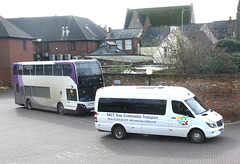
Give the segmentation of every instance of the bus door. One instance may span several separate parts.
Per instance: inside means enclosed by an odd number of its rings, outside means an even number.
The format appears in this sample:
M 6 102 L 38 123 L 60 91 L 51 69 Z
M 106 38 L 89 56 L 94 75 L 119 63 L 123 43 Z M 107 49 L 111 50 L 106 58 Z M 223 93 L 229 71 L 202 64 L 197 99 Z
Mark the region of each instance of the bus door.
M 65 103 L 66 109 L 69 109 L 76 110 L 77 104 L 77 93 L 76 89 L 70 88 L 72 89 L 66 89 L 67 103 L 66 105 Z

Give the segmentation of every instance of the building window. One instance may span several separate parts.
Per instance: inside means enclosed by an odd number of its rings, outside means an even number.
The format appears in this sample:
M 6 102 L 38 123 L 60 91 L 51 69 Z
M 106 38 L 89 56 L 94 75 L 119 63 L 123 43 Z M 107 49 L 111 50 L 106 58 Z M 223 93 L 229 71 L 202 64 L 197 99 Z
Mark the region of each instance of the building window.
M 71 42 L 71 51 L 75 51 L 76 47 L 75 46 L 75 42 Z
M 125 40 L 125 50 L 132 50 L 132 41 L 130 40 Z
M 23 40 L 23 50 L 27 50 L 27 44 L 26 40 Z
M 44 51 L 49 51 L 49 43 L 44 43 Z
M 122 50 L 122 40 L 118 40 L 116 41 L 117 47 L 118 49 Z

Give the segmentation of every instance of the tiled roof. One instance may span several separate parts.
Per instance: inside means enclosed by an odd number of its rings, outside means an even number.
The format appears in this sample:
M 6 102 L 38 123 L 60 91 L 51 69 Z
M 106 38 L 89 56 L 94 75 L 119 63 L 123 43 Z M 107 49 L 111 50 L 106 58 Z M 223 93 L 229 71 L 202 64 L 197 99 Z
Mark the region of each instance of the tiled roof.
M 0 38 L 19 38 L 32 39 L 32 37 L 28 34 L 12 24 L 8 21 L 2 17 L 0 15 Z
M 227 37 L 227 28 L 228 20 L 224 20 L 226 21 L 214 21 L 213 23 L 209 23 L 207 24 L 210 29 L 214 35 L 218 40 L 223 39 Z M 232 20 L 233 22 L 233 31 L 235 34 L 236 36 L 237 32 L 237 22 L 236 20 Z
M 87 18 L 78 17 L 74 16 L 55 16 L 51 17 L 43 17 L 21 18 L 16 18 L 6 19 L 16 26 L 25 31 L 30 35 L 37 39 L 42 39 L 42 41 L 50 41 L 71 40 L 103 40 L 106 36 L 107 32 L 102 28 Z M 62 36 L 62 27 L 68 27 L 69 32 L 70 30 L 69 36 Z
M 183 23 L 186 24 L 194 23 L 194 15 L 192 15 L 193 11 L 192 5 L 188 5 L 186 6 L 179 6 L 165 7 L 153 8 L 133 9 L 128 9 L 126 15 L 124 29 L 126 29 L 128 28 L 133 15 L 135 11 L 137 12 L 139 19 L 143 27 L 143 25 L 146 18 L 147 17 L 149 17 L 150 21 L 152 26 L 173 25 L 178 25 L 182 24 L 182 11 L 184 11 L 183 14 Z
M 140 37 L 142 33 L 143 30 L 141 29 L 124 29 L 120 30 L 112 30 L 112 32 L 107 34 L 106 39 L 107 40 L 111 40 L 126 39 L 132 39 L 136 37 Z

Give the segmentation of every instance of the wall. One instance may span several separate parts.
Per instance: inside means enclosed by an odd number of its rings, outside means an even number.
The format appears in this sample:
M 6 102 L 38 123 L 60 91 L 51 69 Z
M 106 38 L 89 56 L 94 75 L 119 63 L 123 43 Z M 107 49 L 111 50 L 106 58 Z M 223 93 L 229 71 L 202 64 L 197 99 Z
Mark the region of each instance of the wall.
M 33 45 L 31 40 L 26 40 L 26 50 L 23 49 L 23 39 L 16 39 L 10 38 L 12 39 L 0 39 L 0 80 L 4 81 L 6 80 L 11 83 L 12 65 L 15 62 L 29 61 L 33 61 Z
M 10 78 L 10 73 L 8 72 L 9 70 L 9 43 L 8 39 L 0 39 L 0 80 L 5 80 Z
M 240 74 L 228 75 L 157 75 L 153 74 L 155 75 L 151 75 L 151 85 L 179 86 L 186 87 L 199 97 L 201 101 L 209 107 L 209 108 L 214 110 L 218 112 L 223 116 L 225 120 L 240 120 Z M 114 80 L 120 80 L 121 85 L 148 85 L 149 79 L 148 75 L 137 75 L 123 74 L 119 75 L 115 74 L 104 74 L 104 77 L 106 86 L 114 85 Z
M 71 50 L 71 41 L 64 41 L 60 42 L 49 42 L 49 51 L 44 51 L 44 42 L 41 47 L 42 47 L 42 52 L 46 52 L 50 54 L 71 54 L 71 56 L 84 56 L 84 55 L 93 51 L 99 47 L 98 43 L 94 41 L 75 41 L 75 50 Z M 40 53 L 39 47 L 37 51 L 36 49 L 36 52 Z

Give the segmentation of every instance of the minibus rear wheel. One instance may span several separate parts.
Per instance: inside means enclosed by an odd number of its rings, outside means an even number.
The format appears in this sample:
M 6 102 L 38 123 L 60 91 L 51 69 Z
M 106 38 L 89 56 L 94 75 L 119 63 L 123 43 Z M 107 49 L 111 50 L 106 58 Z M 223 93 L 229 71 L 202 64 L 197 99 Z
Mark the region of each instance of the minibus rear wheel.
M 190 132 L 190 137 L 189 135 L 191 142 L 196 143 L 201 143 L 205 140 L 205 136 L 203 132 L 202 131 L 198 129 L 195 129 Z
M 123 127 L 120 125 L 116 126 L 115 125 L 112 129 L 112 135 L 117 139 L 122 140 L 120 139 L 125 139 L 127 135 L 126 131 L 125 131 L 124 127 Z

